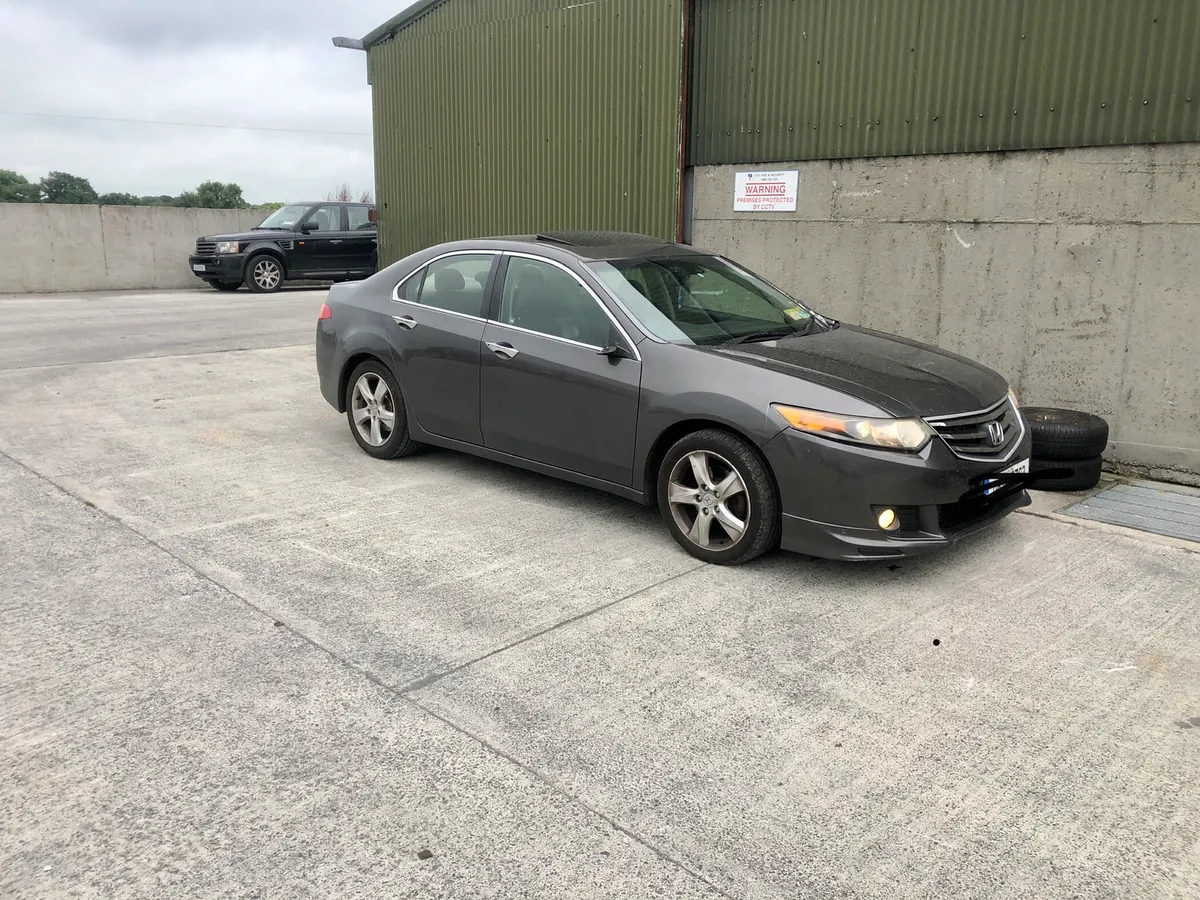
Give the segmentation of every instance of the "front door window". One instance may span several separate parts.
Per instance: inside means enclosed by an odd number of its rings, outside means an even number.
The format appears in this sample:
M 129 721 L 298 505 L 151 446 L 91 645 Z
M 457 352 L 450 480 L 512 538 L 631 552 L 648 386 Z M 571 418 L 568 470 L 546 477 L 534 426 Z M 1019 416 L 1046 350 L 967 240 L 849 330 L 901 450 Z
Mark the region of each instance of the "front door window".
M 612 328 L 610 319 L 583 285 L 569 273 L 547 262 L 517 257 L 509 260 L 501 302 L 499 321 L 505 324 L 597 348 L 605 347 L 610 341 Z
M 306 224 L 317 226 L 317 230 L 321 232 L 342 231 L 342 208 L 338 206 L 320 206 L 314 210 L 310 217 L 306 220 Z

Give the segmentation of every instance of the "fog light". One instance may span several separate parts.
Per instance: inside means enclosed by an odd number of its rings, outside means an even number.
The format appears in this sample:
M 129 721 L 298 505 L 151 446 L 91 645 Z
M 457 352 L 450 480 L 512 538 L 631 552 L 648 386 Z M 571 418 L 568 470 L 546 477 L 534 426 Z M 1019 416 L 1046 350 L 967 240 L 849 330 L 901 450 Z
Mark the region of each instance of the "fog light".
M 899 528 L 899 522 L 895 511 L 889 508 L 879 512 L 877 519 L 879 527 L 886 531 L 893 531 Z

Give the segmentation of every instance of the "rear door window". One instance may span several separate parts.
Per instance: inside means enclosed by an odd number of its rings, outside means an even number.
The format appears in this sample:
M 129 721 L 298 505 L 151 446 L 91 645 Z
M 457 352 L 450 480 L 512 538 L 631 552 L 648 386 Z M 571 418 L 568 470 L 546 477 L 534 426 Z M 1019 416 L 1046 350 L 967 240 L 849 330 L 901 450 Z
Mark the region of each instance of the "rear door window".
M 352 206 L 347 208 L 348 226 L 348 231 L 376 230 L 376 225 L 374 213 L 374 209 L 366 206 Z
M 482 253 L 457 255 L 436 261 L 413 275 L 400 286 L 396 295 L 401 299 L 450 312 L 479 317 L 483 317 L 487 281 L 496 258 L 495 254 Z

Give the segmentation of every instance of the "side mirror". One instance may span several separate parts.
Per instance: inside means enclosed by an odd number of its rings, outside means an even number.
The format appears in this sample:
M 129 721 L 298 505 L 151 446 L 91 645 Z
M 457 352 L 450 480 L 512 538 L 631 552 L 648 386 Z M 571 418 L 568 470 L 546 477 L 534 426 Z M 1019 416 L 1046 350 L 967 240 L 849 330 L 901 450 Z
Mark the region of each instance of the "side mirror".
M 599 355 L 606 356 L 613 360 L 629 358 L 633 358 L 633 356 L 625 347 L 618 343 L 611 343 L 595 352 Z
M 315 222 L 310 221 L 304 223 L 300 228 L 301 233 L 308 234 L 319 229 L 319 225 Z

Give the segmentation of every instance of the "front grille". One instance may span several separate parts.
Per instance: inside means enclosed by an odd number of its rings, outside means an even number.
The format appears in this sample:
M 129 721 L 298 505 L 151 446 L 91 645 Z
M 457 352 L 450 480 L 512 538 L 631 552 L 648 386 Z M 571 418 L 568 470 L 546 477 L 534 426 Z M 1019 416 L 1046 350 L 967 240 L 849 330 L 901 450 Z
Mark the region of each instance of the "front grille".
M 985 411 L 928 418 L 927 422 L 957 456 L 967 459 L 986 460 L 1000 460 L 1008 457 L 1022 438 L 1025 429 L 1019 414 L 1007 397 Z
M 201 241 L 197 241 L 196 246 L 196 255 L 201 256 L 211 256 L 216 254 L 216 242 Z

